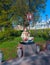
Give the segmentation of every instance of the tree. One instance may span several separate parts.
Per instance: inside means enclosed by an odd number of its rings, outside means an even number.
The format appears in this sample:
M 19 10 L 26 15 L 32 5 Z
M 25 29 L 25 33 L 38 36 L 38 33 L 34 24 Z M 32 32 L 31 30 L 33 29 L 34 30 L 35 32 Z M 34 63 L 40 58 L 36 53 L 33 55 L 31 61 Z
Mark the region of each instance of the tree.
M 35 21 L 40 17 L 40 13 L 45 11 L 46 5 L 46 1 L 48 0 L 0 0 L 0 25 L 4 24 L 4 25 L 8 23 L 5 21 L 10 21 L 10 20 L 14 15 L 21 16 L 23 19 L 24 17 L 24 15 L 29 11 L 33 12 L 34 17 Z M 4 21 L 6 22 L 3 22 Z
M 15 3 L 11 0 L 0 0 L 0 32 L 1 30 L 0 35 L 0 40 L 6 39 L 10 38 L 12 30 L 12 24 L 10 20 L 14 13 L 14 10 L 11 9 L 12 3 Z M 5 30 L 2 30 L 3 29 Z
M 25 14 L 29 11 L 31 11 L 33 14 L 34 18 L 34 22 L 35 22 L 40 18 L 40 14 L 43 12 L 45 12 L 46 4 L 47 0 L 17 0 L 17 3 L 19 4 L 16 4 L 17 8 L 18 15 L 22 16 L 24 19 Z
M 10 31 L 12 29 L 12 20 L 13 20 L 13 16 L 16 21 L 18 19 L 17 17 L 19 16 L 22 17 L 23 20 L 25 19 L 25 14 L 29 11 L 31 11 L 33 13 L 34 16 L 34 22 L 36 22 L 39 18 L 40 17 L 40 14 L 41 12 L 44 12 L 46 7 L 46 2 L 47 0 L 0 0 L 0 29 L 1 27 L 5 27 L 6 29 Z M 19 23 L 19 20 L 18 23 Z M 17 19 L 16 18 L 17 18 Z

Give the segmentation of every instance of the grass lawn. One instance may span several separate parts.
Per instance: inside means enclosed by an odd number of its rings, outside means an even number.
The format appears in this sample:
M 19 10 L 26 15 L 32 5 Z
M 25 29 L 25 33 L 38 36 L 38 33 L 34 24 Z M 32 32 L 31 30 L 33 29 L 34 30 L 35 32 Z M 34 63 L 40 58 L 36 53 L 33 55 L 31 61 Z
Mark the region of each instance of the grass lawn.
M 14 58 L 18 57 L 17 56 L 17 47 L 18 43 L 22 40 L 21 39 L 20 37 L 16 37 L 16 38 L 13 39 L 15 40 L 8 41 L 0 42 L 0 48 L 2 51 L 4 55 L 4 60 L 8 60 Z M 35 38 L 35 40 L 34 38 L 35 42 L 39 42 L 42 43 L 40 42 L 44 43 L 46 41 L 42 38 Z
M 9 41 L 5 41 L 1 43 L 0 41 L 0 48 L 2 51 L 4 55 L 4 60 L 8 60 L 16 57 L 17 55 L 17 47 L 18 43 L 22 40 L 20 39 L 22 38 L 18 37 L 13 40 Z

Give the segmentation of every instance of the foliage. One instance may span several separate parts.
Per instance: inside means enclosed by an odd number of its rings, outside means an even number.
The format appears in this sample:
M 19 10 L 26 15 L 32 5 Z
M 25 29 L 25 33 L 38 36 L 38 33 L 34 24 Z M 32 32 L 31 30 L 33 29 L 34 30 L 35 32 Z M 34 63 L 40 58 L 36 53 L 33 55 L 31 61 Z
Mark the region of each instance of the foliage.
M 0 36 L 0 39 L 4 38 L 4 39 L 6 38 L 6 39 L 9 39 L 11 34 L 13 33 L 11 31 L 13 28 L 12 28 L 12 22 L 16 21 L 16 22 L 18 22 L 17 24 L 19 24 L 20 23 L 22 25 L 24 24 L 23 22 L 25 22 L 24 20 L 25 19 L 26 14 L 28 11 L 31 11 L 31 13 L 33 13 L 34 16 L 33 18 L 34 18 L 34 21 L 33 22 L 36 22 L 38 18 L 38 20 L 41 12 L 45 10 L 45 7 L 47 7 L 45 6 L 46 5 L 46 0 L 0 0 L 0 30 L 2 31 L 1 28 L 4 27 L 4 29 L 5 31 L 0 33 L 1 36 Z M 25 26 L 29 25 L 28 22 L 25 23 Z M 7 30 L 5 30 L 7 28 Z M 4 34 L 2 35 L 2 34 Z M 21 22 L 22 22 L 22 23 Z M 27 23 L 27 24 L 26 23 Z M 14 32 L 15 33 L 15 32 Z M 17 34 L 16 35 L 17 35 Z M 6 37 L 7 37 L 7 38 Z
M 13 30 L 12 34 L 11 32 L 11 36 L 12 36 L 16 37 L 21 36 L 22 30 Z
M 22 30 L 13 30 L 9 31 L 11 30 L 8 30 L 0 32 L 0 41 L 9 40 L 14 39 L 12 38 L 17 37 L 21 36 Z M 50 29 L 40 29 L 38 30 L 30 30 L 31 37 L 32 36 L 36 37 L 39 38 L 37 37 L 44 38 L 46 40 L 50 39 Z
M 50 30 L 50 29 L 40 29 L 38 30 L 30 30 L 31 36 L 43 38 L 46 40 L 49 40 L 50 38 L 50 32 L 49 34 Z
M 11 20 L 12 16 L 15 20 L 15 17 L 20 16 L 23 18 L 24 18 L 24 16 L 29 10 L 34 13 L 34 19 L 36 19 L 36 21 L 39 17 L 41 12 L 45 10 L 46 4 L 46 0 L 1 0 L 0 3 L 0 25 L 4 25 L 8 24 Z M 37 17 L 36 18 L 36 16 L 37 16 Z
M 0 41 L 10 40 L 14 38 L 15 37 L 17 37 L 21 35 L 22 31 L 16 30 L 8 30 L 0 32 Z

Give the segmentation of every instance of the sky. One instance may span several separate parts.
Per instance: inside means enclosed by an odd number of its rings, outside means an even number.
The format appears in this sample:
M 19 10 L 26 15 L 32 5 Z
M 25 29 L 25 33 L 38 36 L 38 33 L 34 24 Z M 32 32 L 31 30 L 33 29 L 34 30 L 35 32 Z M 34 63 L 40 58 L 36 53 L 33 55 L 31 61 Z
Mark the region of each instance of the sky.
M 46 4 L 48 4 L 46 6 L 45 13 L 42 14 L 42 19 L 45 20 L 46 20 L 46 15 L 48 15 L 48 20 L 50 17 L 50 0 L 48 0 Z

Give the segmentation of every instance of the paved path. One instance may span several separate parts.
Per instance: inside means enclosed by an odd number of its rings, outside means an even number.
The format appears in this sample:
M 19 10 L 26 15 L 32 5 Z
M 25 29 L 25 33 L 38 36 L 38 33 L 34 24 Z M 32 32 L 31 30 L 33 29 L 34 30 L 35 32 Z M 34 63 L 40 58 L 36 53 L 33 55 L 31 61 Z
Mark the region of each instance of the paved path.
M 50 55 L 49 51 L 45 52 L 40 52 L 40 54 L 35 54 L 31 56 L 24 57 L 20 58 L 18 58 L 4 62 L 2 65 L 50 65 Z
M 31 56 L 19 58 L 7 61 L 2 64 L 3 65 L 50 65 L 50 53 L 49 52 L 45 53 L 47 52 L 41 52 L 41 53 L 37 55 L 35 54 Z
M 26 54 L 28 53 L 25 54 L 27 55 L 21 58 L 13 59 L 5 62 L 1 65 L 50 65 L 50 51 L 41 52 L 38 54 L 36 54 L 33 52 L 34 50 L 35 49 L 35 45 L 34 47 L 28 45 L 27 47 L 26 45 L 26 49 L 24 46 L 24 50 L 26 50 L 24 53 L 27 52 L 31 55 Z M 33 48 L 34 48 L 33 50 L 32 48 Z

